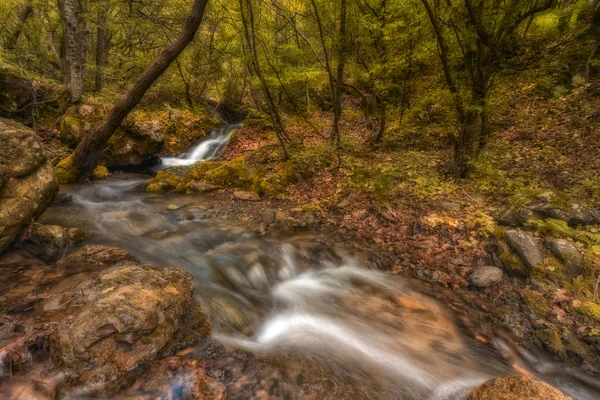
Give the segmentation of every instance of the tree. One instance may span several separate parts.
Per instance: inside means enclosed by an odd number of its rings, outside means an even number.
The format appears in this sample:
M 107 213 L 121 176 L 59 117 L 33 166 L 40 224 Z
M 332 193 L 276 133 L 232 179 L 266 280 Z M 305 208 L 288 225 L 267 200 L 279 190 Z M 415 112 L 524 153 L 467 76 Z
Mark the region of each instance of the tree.
M 555 0 L 511 0 L 500 3 L 492 0 L 462 0 L 462 7 L 457 0 L 442 2 L 422 0 L 436 40 L 438 53 L 446 83 L 451 94 L 458 122 L 458 132 L 454 139 L 455 150 L 454 155 L 457 174 L 464 178 L 489 139 L 490 131 L 488 124 L 488 96 L 493 75 L 498 69 L 503 52 L 508 48 L 514 39 L 514 34 L 523 21 L 550 8 Z M 462 79 L 466 82 L 464 89 L 458 84 Z M 451 65 L 453 61 L 457 62 L 456 66 Z
M 127 95 L 120 100 L 103 123 L 85 136 L 71 156 L 61 162 L 63 168 L 74 170 L 72 175 L 81 180 L 88 178 L 96 167 L 106 144 L 115 131 L 126 117 L 139 103 L 145 94 L 155 82 L 170 66 L 193 39 L 202 21 L 208 0 L 195 0 L 188 18 L 182 30 L 177 39 L 167 46 L 148 68 L 143 72 Z
M 19 16 L 19 20 L 17 25 L 12 35 L 8 39 L 6 44 L 6 48 L 10 50 L 14 50 L 17 44 L 19 38 L 23 30 L 25 24 L 34 11 L 34 4 L 33 0 L 26 0 L 24 4 L 23 8 Z
M 282 148 L 286 160 L 289 156 L 286 145 L 288 139 L 277 107 L 274 100 L 270 89 L 263 74 L 260 63 L 257 42 L 257 36 L 254 9 L 252 4 L 252 0 L 239 0 L 241 14 L 245 40 L 243 41 L 244 51 L 249 54 L 250 60 L 250 70 L 259 80 L 271 119 L 274 125 L 277 138 Z
M 99 0 L 97 13 L 96 48 L 96 63 L 95 88 L 96 92 L 101 92 L 106 84 L 106 78 L 107 74 L 106 71 L 110 46 L 110 37 L 108 31 L 108 17 L 109 5 L 108 0 Z
M 88 19 L 89 5 L 88 0 L 57 0 L 63 25 L 64 55 L 64 61 L 67 91 L 69 103 L 76 104 L 81 101 L 84 89 L 84 81 L 85 65 L 89 40 L 89 28 Z

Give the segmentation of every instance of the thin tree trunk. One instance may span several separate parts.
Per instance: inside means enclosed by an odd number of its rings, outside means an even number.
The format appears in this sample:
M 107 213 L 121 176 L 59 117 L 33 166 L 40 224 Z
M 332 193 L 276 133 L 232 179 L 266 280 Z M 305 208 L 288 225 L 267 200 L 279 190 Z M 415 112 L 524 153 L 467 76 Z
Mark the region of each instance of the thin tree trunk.
M 96 65 L 95 88 L 96 92 L 101 92 L 104 88 L 106 84 L 106 76 L 107 78 L 106 70 L 108 62 L 108 57 L 110 45 L 110 40 L 108 34 L 108 0 L 102 0 L 102 4 L 99 6 L 97 14 L 97 35 L 96 58 Z
M 338 61 L 334 91 L 333 101 L 334 103 L 334 116 L 331 139 L 332 145 L 335 145 L 339 149 L 341 144 L 340 139 L 339 124 L 341 119 L 342 109 L 342 89 L 344 78 L 344 72 L 347 47 L 346 38 L 347 12 L 347 0 L 341 0 L 340 7 L 340 20 L 338 44 Z
M 258 50 L 256 45 L 255 18 L 251 0 L 239 0 L 240 8 L 242 15 L 243 24 L 244 28 L 245 40 L 250 50 L 252 58 L 251 64 L 253 71 L 260 81 L 262 90 L 268 107 L 271 118 L 275 128 L 275 132 L 284 154 L 284 159 L 289 159 L 289 154 L 286 145 L 286 141 L 289 141 L 274 100 L 266 81 L 263 76 L 258 57 Z M 244 10 L 247 10 L 248 14 L 247 16 Z
M 195 0 L 189 16 L 179 37 L 165 48 L 155 61 L 143 72 L 127 95 L 119 101 L 106 120 L 97 128 L 84 137 L 74 152 L 74 163 L 80 180 L 87 178 L 96 166 L 107 142 L 129 113 L 136 107 L 153 84 L 167 69 L 193 39 L 201 23 L 208 0 Z
M 33 4 L 33 0 L 26 0 L 23 9 L 20 14 L 18 23 L 13 33 L 7 41 L 6 46 L 7 50 L 15 50 L 18 40 L 21 35 L 24 26 L 27 21 L 32 14 L 34 9 Z
M 64 48 L 64 55 L 66 83 L 70 103 L 75 104 L 80 102 L 83 94 L 84 86 L 84 71 L 89 39 L 89 30 L 87 22 L 88 0 L 58 0 L 58 4 L 63 24 Z

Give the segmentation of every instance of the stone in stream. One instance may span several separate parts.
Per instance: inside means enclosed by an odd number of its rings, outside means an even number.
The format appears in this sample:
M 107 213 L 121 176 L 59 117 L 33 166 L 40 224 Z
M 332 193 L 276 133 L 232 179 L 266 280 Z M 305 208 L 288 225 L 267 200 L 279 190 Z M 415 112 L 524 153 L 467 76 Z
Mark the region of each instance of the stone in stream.
M 84 282 L 73 290 L 72 294 L 64 293 L 64 299 L 77 299 L 67 312 L 74 317 L 62 321 L 57 331 L 51 336 L 50 348 L 53 361 L 67 374 L 66 385 L 61 390 L 61 394 L 91 395 L 98 392 L 109 393 L 130 383 L 131 378 L 151 362 L 178 349 L 195 344 L 199 338 L 210 335 L 211 323 L 195 300 L 191 276 L 183 271 L 170 268 L 158 270 L 148 265 L 127 264 L 105 270 L 95 279 Z
M 259 201 L 260 197 L 257 193 L 253 192 L 243 191 L 235 191 L 233 194 L 234 197 L 239 200 L 250 201 Z
M 528 376 L 522 376 L 515 375 L 506 377 L 496 378 L 488 381 L 470 394 L 469 400 L 569 400 L 573 400 L 566 396 L 557 389 L 545 383 L 539 382 Z
M 227 396 L 225 385 L 207 375 L 202 365 L 195 360 L 182 360 L 176 357 L 170 357 L 153 364 L 147 372 L 135 381 L 131 387 L 114 397 L 117 399 L 130 400 L 170 399 L 225 400 Z
M 31 224 L 21 235 L 21 244 L 27 246 L 28 251 L 40 258 L 47 261 L 55 260 L 62 255 L 69 249 L 77 245 L 91 237 L 91 233 L 77 228 L 69 228 L 53 225 Z
M 527 232 L 521 230 L 511 229 L 505 232 L 504 237 L 509 246 L 521 259 L 529 271 L 543 263 L 544 257 L 539 243 L 536 238 Z
M 38 138 L 33 131 L 21 124 L 8 120 L 0 118 L 0 253 L 4 250 L 21 231 L 24 226 L 39 216 L 53 200 L 58 191 L 58 183 L 50 163 Z
M 68 275 L 85 272 L 99 272 L 105 269 L 118 264 L 128 262 L 135 262 L 136 260 L 133 255 L 126 251 L 116 247 L 103 246 L 99 245 L 88 245 L 75 252 L 68 255 L 56 263 L 56 269 L 63 271 Z
M 469 279 L 474 286 L 481 288 L 486 288 L 494 286 L 501 282 L 503 277 L 503 271 L 499 268 L 491 266 L 485 266 L 478 269 L 470 275 Z
M 569 241 L 564 239 L 557 239 L 559 238 L 551 240 L 550 247 L 552 251 L 565 265 L 569 274 L 576 276 L 581 274 L 583 271 L 584 260 L 576 246 Z

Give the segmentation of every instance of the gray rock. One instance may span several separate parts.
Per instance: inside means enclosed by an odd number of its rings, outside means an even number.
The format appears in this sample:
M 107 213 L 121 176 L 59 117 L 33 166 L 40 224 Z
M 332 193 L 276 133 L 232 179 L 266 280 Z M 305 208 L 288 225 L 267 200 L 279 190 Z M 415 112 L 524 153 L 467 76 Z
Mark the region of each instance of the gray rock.
M 52 167 L 45 154 L 39 139 L 31 129 L 12 121 L 0 118 L 0 253 L 4 250 L 21 231 L 23 227 L 33 219 L 37 218 L 53 200 L 58 190 L 58 184 Z
M 270 210 L 267 211 L 262 214 L 262 219 L 265 223 L 269 224 L 273 224 L 276 220 L 276 214 L 274 211 Z
M 565 239 L 553 239 L 550 245 L 552 251 L 565 265 L 568 272 L 572 275 L 579 275 L 583 272 L 584 261 L 579 251 L 573 243 Z
M 585 225 L 593 225 L 600 224 L 600 210 L 584 206 L 574 199 L 569 200 L 567 204 L 561 207 L 557 206 L 553 201 L 555 195 L 551 192 L 545 192 L 532 199 L 522 198 L 517 205 L 512 206 L 508 205 L 498 211 L 495 216 L 496 219 L 500 224 L 510 226 L 523 226 L 527 220 L 552 218 L 567 222 L 570 226 Z
M 473 273 L 469 277 L 472 284 L 477 287 L 482 288 L 487 288 L 496 285 L 502 281 L 503 275 L 503 271 L 499 268 L 491 266 L 485 266 L 478 269 Z
M 527 232 L 521 230 L 511 229 L 505 232 L 504 237 L 509 246 L 519 257 L 527 268 L 531 270 L 532 269 L 543 263 L 544 258 L 540 244 L 537 239 Z

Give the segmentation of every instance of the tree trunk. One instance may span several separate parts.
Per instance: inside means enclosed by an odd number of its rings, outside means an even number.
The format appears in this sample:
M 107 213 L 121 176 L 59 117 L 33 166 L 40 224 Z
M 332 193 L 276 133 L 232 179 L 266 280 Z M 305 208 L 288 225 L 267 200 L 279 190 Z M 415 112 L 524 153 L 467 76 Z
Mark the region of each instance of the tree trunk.
M 251 0 L 240 0 L 239 2 L 246 43 L 249 48 L 252 58 L 251 64 L 253 72 L 258 78 L 260 82 L 270 116 L 275 128 L 275 132 L 284 154 L 284 159 L 288 160 L 289 156 L 285 142 L 289 140 L 286 133 L 276 105 L 270 90 L 260 67 L 258 56 L 258 50 L 256 44 L 255 17 Z M 248 14 L 246 17 L 245 9 Z
M 18 40 L 21 35 L 24 26 L 27 21 L 33 12 L 34 9 L 33 4 L 33 0 L 26 0 L 24 6 L 23 10 L 21 12 L 19 17 L 19 21 L 13 33 L 7 41 L 6 46 L 7 50 L 15 50 Z
M 108 34 L 108 0 L 102 0 L 97 13 L 97 31 L 96 62 L 95 89 L 96 92 L 101 92 L 104 88 L 106 84 L 106 71 L 110 46 L 110 40 Z
M 346 36 L 347 14 L 347 0 L 341 0 L 340 7 L 340 21 L 338 43 L 338 62 L 336 76 L 336 80 L 334 88 L 333 104 L 334 108 L 334 119 L 332 129 L 331 143 L 339 149 L 341 144 L 340 139 L 339 124 L 341 119 L 342 109 L 342 90 L 344 75 L 345 61 L 347 49 Z
M 209 0 L 195 0 L 190 14 L 179 37 L 165 48 L 155 61 L 143 72 L 127 95 L 119 101 L 106 120 L 98 127 L 85 136 L 75 150 L 73 162 L 80 180 L 87 178 L 96 166 L 107 142 L 129 113 L 136 107 L 153 84 L 167 69 L 193 39 L 202 21 L 206 5 Z
M 89 28 L 87 22 L 88 0 L 58 0 L 58 4 L 63 25 L 64 47 L 64 56 L 66 83 L 70 103 L 75 104 L 80 102 L 83 94 L 84 84 L 84 71 L 89 39 Z

